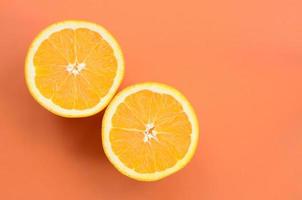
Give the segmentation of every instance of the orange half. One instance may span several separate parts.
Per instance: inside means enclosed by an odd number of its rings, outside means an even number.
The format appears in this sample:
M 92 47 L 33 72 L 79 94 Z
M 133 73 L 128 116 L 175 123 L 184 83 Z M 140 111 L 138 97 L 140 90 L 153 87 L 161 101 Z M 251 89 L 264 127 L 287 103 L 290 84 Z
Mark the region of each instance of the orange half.
M 102 110 L 109 102 L 117 90 L 122 80 L 124 73 L 124 62 L 121 50 L 117 42 L 106 29 L 99 25 L 90 22 L 78 21 L 65 21 L 51 25 L 40 33 L 33 42 L 28 52 L 25 67 L 25 75 L 27 85 L 33 97 L 44 107 L 48 110 L 58 115 L 66 117 L 83 117 L 92 115 Z
M 106 110 L 103 118 L 102 129 L 103 148 L 108 158 L 117 169 L 124 174 L 134 179 L 144 181 L 153 181 L 158 180 L 176 172 L 185 166 L 191 159 L 196 149 L 199 135 L 197 118 L 191 105 L 185 97 L 177 90 L 167 85 L 156 83 L 142 83 L 127 88 L 120 92 L 111 102 Z

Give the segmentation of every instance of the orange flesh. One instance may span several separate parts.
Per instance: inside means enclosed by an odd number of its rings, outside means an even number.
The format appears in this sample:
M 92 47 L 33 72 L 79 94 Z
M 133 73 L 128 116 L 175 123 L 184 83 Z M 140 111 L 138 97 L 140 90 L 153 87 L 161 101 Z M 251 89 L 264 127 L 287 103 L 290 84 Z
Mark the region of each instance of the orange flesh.
M 127 167 L 131 168 L 140 173 L 150 173 L 158 171 L 162 171 L 175 165 L 177 161 L 182 159 L 188 150 L 191 140 L 192 126 L 180 103 L 173 98 L 171 95 L 156 93 L 149 90 L 143 90 L 128 96 L 117 108 L 115 113 L 112 118 L 112 127 L 110 133 L 110 141 L 112 146 L 112 150 Z M 146 135 L 153 134 L 155 134 L 156 138 L 152 138 L 147 141 L 145 139 Z M 152 128 L 146 129 L 147 125 L 152 123 Z
M 38 89 L 42 95 L 51 100 L 56 104 L 65 109 L 74 109 L 81 110 L 93 107 L 107 94 L 113 83 L 117 70 L 117 62 L 112 48 L 98 33 L 84 28 L 80 28 L 76 29 L 65 29 L 54 33 L 47 39 L 42 42 L 37 51 L 34 57 L 35 77 L 35 82 Z M 74 68 L 78 69 L 79 64 L 84 64 L 85 66 L 78 74 L 74 74 L 68 71 L 67 70 L 67 65 L 73 64 Z

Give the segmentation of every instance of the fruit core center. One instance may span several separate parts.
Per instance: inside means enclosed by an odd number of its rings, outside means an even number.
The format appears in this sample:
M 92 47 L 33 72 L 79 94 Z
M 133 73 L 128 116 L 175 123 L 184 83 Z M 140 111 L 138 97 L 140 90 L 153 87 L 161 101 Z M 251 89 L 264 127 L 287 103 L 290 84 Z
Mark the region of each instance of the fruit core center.
M 86 64 L 84 63 L 76 63 L 78 62 L 71 64 L 70 62 L 66 67 L 66 71 L 74 75 L 77 75 L 85 68 Z
M 158 139 L 156 135 L 156 131 L 154 130 L 155 128 L 153 123 L 150 123 L 146 125 L 146 128 L 144 132 L 144 140 L 145 144 L 146 142 L 150 143 L 150 140 L 154 139 L 154 140 L 158 141 Z

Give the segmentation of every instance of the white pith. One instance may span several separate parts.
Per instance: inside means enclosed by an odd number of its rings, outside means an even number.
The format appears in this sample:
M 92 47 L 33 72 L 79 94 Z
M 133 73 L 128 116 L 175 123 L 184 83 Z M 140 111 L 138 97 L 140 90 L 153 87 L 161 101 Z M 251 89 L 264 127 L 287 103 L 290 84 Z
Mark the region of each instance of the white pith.
M 76 75 L 80 74 L 81 71 L 85 68 L 86 64 L 84 63 L 72 63 L 74 64 L 69 63 L 66 67 L 66 71 L 70 73 L 71 74 L 76 76 Z
M 146 128 L 144 132 L 144 140 L 143 138 L 144 143 L 148 143 L 146 142 L 150 143 L 150 140 L 155 139 L 153 140 L 158 141 L 157 134 L 155 130 L 152 130 L 155 128 L 153 123 L 148 123 L 147 125 L 146 123 Z

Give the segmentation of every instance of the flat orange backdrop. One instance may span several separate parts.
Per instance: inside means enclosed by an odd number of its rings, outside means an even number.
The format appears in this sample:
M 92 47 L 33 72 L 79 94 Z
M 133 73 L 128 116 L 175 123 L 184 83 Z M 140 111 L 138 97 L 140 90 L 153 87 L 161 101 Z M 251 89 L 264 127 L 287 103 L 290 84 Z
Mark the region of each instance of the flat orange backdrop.
M 150 1 L 134 0 L 85 0 L 81 1 L 69 0 L 0 0 L 0 7 L 0 131 L 0 200 L 88 200 L 115 199 L 131 200 L 166 199 L 181 200 L 185 199 L 208 200 L 302 200 L 302 25 L 301 0 L 154 0 Z M 122 175 L 111 165 L 105 156 L 101 144 L 101 124 L 102 114 L 82 119 L 65 119 L 51 114 L 35 102 L 27 90 L 24 79 L 24 60 L 29 45 L 38 32 L 51 23 L 67 19 L 84 19 L 104 25 L 118 40 L 125 55 L 126 67 L 125 78 L 120 89 L 135 83 L 147 81 L 159 81 L 174 86 L 183 92 L 193 104 L 199 117 L 200 129 L 200 142 L 196 153 L 190 164 L 178 173 L 158 182 L 150 183 L 137 182 Z

